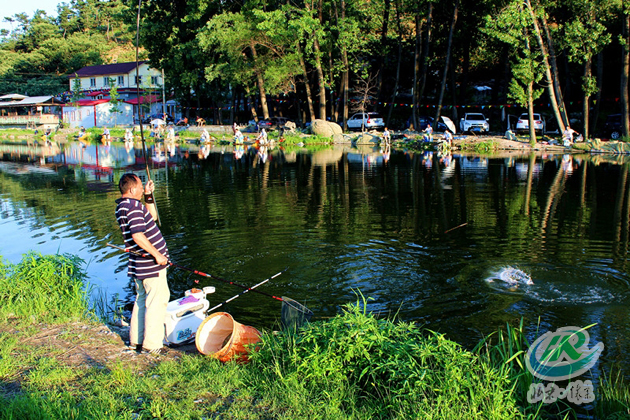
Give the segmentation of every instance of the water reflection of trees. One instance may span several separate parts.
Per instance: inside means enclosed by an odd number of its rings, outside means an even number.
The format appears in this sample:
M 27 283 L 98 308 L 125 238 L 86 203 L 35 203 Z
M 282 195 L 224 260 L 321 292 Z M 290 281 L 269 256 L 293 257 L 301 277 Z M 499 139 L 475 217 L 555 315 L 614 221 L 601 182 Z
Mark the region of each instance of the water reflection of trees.
M 441 242 L 470 251 L 477 258 L 531 260 L 555 259 L 570 264 L 593 257 L 603 259 L 602 241 L 610 244 L 609 255 L 618 269 L 625 270 L 628 251 L 630 216 L 630 184 L 627 179 L 629 164 L 627 160 L 580 157 L 521 155 L 496 158 L 482 158 L 475 156 L 432 157 L 430 166 L 422 154 L 393 152 L 387 162 L 365 157 L 372 153 L 378 158 L 379 151 L 334 151 L 322 154 L 297 153 L 285 156 L 281 150 L 272 150 L 264 163 L 254 149 L 245 151 L 236 158 L 232 150 L 211 152 L 204 160 L 179 150 L 170 166 L 162 166 L 154 172 L 158 185 L 157 198 L 164 231 L 175 256 L 184 260 L 204 258 L 213 264 L 221 264 L 221 254 L 238 255 L 241 249 L 259 249 L 292 247 L 303 238 L 309 243 L 315 240 L 336 245 L 360 243 L 373 238 L 391 238 L 421 244 Z M 72 168 L 59 165 L 56 176 L 0 174 L 0 190 L 15 209 L 33 209 L 33 219 L 85 241 L 91 251 L 103 250 L 106 241 L 119 239 L 119 231 L 111 212 L 118 194 L 114 182 L 127 168 L 117 169 L 100 182 L 89 179 Z M 233 242 L 228 237 L 238 231 L 246 232 Z M 101 258 L 110 258 L 114 252 L 108 252 Z M 269 233 L 275 233 L 270 244 Z M 464 227 L 448 231 L 465 223 Z M 213 233 L 220 233 L 218 241 Z

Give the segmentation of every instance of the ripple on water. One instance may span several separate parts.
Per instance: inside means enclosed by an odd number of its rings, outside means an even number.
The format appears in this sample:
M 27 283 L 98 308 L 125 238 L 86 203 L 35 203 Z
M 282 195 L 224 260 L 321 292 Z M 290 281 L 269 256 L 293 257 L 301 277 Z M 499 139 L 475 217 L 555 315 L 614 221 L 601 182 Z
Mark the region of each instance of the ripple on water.
M 522 264 L 517 266 L 532 277 L 533 284 L 529 285 L 521 283 L 513 284 L 500 281 L 497 277 L 497 268 L 490 269 L 486 281 L 489 287 L 498 292 L 520 295 L 527 299 L 544 303 L 567 305 L 604 304 L 625 302 L 629 300 L 630 294 L 626 276 L 619 272 L 611 269 L 604 270 L 586 269 L 582 267 L 551 265 Z

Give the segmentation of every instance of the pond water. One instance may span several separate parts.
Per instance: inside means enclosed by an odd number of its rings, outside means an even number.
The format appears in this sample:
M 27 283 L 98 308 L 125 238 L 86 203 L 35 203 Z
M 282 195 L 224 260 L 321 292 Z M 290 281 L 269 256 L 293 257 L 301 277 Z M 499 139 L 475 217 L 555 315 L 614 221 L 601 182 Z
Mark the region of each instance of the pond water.
M 318 151 L 240 148 L 219 145 L 200 149 L 194 146 L 149 152 L 161 225 L 174 262 L 250 286 L 288 267 L 287 271 L 259 289 L 271 294 L 290 297 L 308 306 L 319 320 L 336 315 L 342 305 L 356 300 L 358 291 L 370 299 L 368 309 L 426 325 L 469 347 L 498 327 L 524 318 L 532 341 L 548 329 L 597 323 L 590 331 L 592 345 L 601 340 L 606 346 L 602 358 L 607 366 L 618 363 L 628 372 L 630 343 L 630 281 L 628 273 L 630 202 L 629 161 L 621 158 L 506 153 L 492 157 L 459 154 L 449 155 L 349 147 L 327 148 Z M 113 215 L 119 177 L 130 170 L 145 178 L 142 150 L 114 145 L 107 147 L 71 143 L 57 149 L 2 145 L 0 168 L 0 255 L 14 263 L 27 251 L 74 253 L 85 259 L 91 283 L 122 303 L 134 302 L 133 288 L 126 275 L 126 256 L 105 244 L 123 242 Z M 249 292 L 225 307 L 240 322 L 258 327 L 277 327 L 281 303 L 259 294 Z M 171 268 L 169 278 L 173 299 L 192 286 L 215 286 L 217 290 L 210 303 L 218 303 L 240 292 L 238 288 Z M 509 284 L 499 280 L 499 270 L 510 265 L 530 275 L 534 284 Z

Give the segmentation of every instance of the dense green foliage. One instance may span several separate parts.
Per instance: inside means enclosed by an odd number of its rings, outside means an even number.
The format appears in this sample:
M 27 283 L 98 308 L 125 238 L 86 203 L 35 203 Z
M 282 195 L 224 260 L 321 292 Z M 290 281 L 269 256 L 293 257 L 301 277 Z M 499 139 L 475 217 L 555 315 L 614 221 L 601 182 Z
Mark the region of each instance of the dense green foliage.
M 69 91 L 68 75 L 84 66 L 118 61 L 121 62 L 133 60 L 135 51 L 130 43 L 133 38 L 133 33 L 122 19 L 126 11 L 121 1 L 75 0 L 68 3 L 59 3 L 57 10 L 58 17 L 47 16 L 41 9 L 31 18 L 25 13 L 6 18 L 14 27 L 13 32 L 3 33 L 0 39 L 0 93 L 20 93 L 32 96 L 41 95 L 54 95 Z
M 440 113 L 456 119 L 470 107 L 493 106 L 484 110 L 497 130 L 505 104 L 534 107 L 561 128 L 570 123 L 578 129 L 598 133 L 606 113 L 621 112 L 628 100 L 620 90 L 628 89 L 625 60 L 629 35 L 624 24 L 630 17 L 630 6 L 621 0 L 599 1 L 554 0 L 550 2 L 506 0 L 486 0 L 481 2 L 386 0 L 367 2 L 355 0 L 308 2 L 245 2 L 147 0 L 142 2 L 140 40 L 153 67 L 164 69 L 168 88 L 183 106 L 183 113 L 191 118 L 200 115 L 217 123 L 281 114 L 299 121 L 328 117 L 341 122 L 363 106 L 362 99 L 368 98 L 370 110 L 381 110 L 389 127 L 403 127 L 414 116 Z M 65 76 L 86 65 L 133 60 L 137 1 L 75 0 L 58 5 L 58 17 L 51 17 L 40 11 L 31 18 L 22 13 L 9 18 L 15 29 L 0 38 L 0 93 L 54 94 L 69 90 Z M 480 86 L 492 87 L 491 93 L 475 89 Z
M 347 306 L 342 314 L 326 322 L 314 323 L 294 336 L 289 334 L 266 336 L 258 352 L 253 355 L 251 363 L 267 377 L 259 386 L 261 391 L 271 385 L 282 395 L 290 395 L 297 392 L 321 408 L 323 418 L 348 416 L 354 413 L 361 413 L 368 418 L 471 418 L 480 415 L 489 418 L 513 418 L 519 415 L 507 376 L 477 356 L 439 334 L 422 330 L 415 324 L 379 319 L 365 311 L 365 303 Z M 300 413 L 300 405 L 291 407 L 297 415 L 310 417 L 315 413 Z

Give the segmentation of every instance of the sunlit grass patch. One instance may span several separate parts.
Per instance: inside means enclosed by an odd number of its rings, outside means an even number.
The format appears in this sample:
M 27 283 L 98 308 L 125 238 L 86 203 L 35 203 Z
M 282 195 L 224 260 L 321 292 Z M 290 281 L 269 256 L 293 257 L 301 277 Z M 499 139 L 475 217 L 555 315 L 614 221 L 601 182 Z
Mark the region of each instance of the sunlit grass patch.
M 0 322 L 6 321 L 8 317 L 18 317 L 21 321 L 38 322 L 64 322 L 70 320 L 83 318 L 88 309 L 85 285 L 85 274 L 80 267 L 82 262 L 78 257 L 69 255 L 53 255 L 43 256 L 37 253 L 32 252 L 25 255 L 19 263 L 13 266 L 2 266 L 3 274 L 0 278 Z

